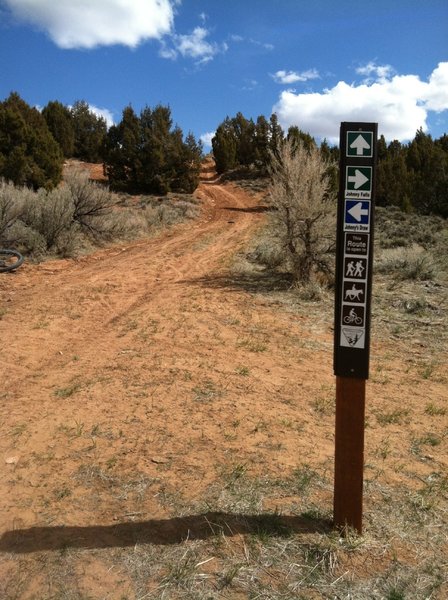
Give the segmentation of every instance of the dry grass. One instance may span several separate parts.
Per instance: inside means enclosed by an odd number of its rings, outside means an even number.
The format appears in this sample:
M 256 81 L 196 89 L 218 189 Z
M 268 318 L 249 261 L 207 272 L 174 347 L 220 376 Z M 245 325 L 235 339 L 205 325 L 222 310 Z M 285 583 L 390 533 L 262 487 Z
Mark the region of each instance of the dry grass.
M 293 472 L 289 479 L 254 478 L 247 467 L 238 464 L 226 467 L 198 504 L 184 505 L 178 495 L 160 492 L 162 502 L 171 506 L 172 520 L 140 523 L 139 513 L 134 511 L 132 519 L 109 529 L 110 540 L 97 538 L 97 545 L 105 545 L 102 549 L 82 549 L 94 542 L 95 528 L 79 533 L 81 543 L 59 542 L 52 552 L 40 552 L 33 558 L 23 555 L 19 558 L 21 575 L 13 580 L 6 578 L 0 585 L 1 597 L 7 599 L 32 598 L 51 599 L 119 598 L 123 600 L 140 598 L 201 600 L 224 598 L 306 599 L 312 598 L 364 600 L 444 599 L 447 589 L 446 527 L 448 480 L 440 472 L 426 479 L 414 490 L 386 486 L 375 481 L 366 480 L 367 505 L 364 538 L 347 531 L 343 537 L 330 529 L 330 514 L 323 512 L 317 499 L 331 492 L 331 481 L 305 465 Z M 159 482 L 114 478 L 96 468 L 78 473 L 82 481 L 96 489 L 111 486 L 114 495 L 147 494 Z M 85 594 L 77 575 L 93 563 L 99 574 L 109 572 L 116 582 L 115 592 Z M 295 500 L 282 505 L 282 510 L 265 510 L 262 504 L 295 496 Z M 46 585 L 34 596 L 27 593 L 42 575 Z M 13 555 L 4 555 L 4 565 L 13 560 Z

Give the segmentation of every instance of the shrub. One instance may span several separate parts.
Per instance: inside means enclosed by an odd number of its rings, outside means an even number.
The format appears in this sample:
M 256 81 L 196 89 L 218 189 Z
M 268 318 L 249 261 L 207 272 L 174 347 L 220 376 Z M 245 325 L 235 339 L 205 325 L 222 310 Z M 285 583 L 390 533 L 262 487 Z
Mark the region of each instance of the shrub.
M 306 283 L 310 281 L 313 273 L 320 272 L 330 277 L 332 270 L 333 256 L 330 262 L 330 253 L 334 248 L 336 203 L 330 192 L 329 165 L 323 158 L 319 150 L 314 145 L 307 148 L 301 140 L 286 140 L 277 154 L 272 153 L 270 166 L 271 182 L 268 199 L 274 209 L 269 216 L 271 231 L 281 249 L 286 255 L 293 276 L 296 281 Z
M 0 180 L 0 244 L 6 246 L 15 246 L 25 253 L 40 255 L 50 252 L 64 257 L 73 255 L 77 248 L 88 246 L 92 241 L 97 245 L 100 241 L 121 238 L 134 238 L 139 235 L 146 235 L 148 231 L 179 222 L 197 215 L 198 209 L 195 199 L 191 196 L 169 196 L 160 203 L 160 198 L 145 197 L 141 200 L 140 207 L 136 208 L 134 199 L 127 204 L 127 200 L 110 193 L 107 188 L 91 181 L 86 171 L 78 167 L 68 170 L 66 184 L 50 191 L 43 189 L 35 192 L 27 188 L 20 188 Z
M 428 216 L 412 214 L 407 214 L 395 207 L 386 207 L 388 208 L 377 207 L 376 212 L 376 241 L 378 246 L 382 248 L 390 248 L 411 246 L 415 244 L 428 248 L 433 246 L 439 234 L 445 228 L 445 220 L 436 216 Z
M 79 226 L 84 233 L 95 238 L 110 237 L 113 233 L 113 227 L 111 221 L 107 217 L 110 215 L 112 207 L 117 204 L 112 195 L 103 185 L 95 183 L 89 180 L 89 176 L 86 170 L 74 167 L 68 170 L 65 177 L 66 186 L 70 195 L 73 206 L 73 211 L 72 218 Z
M 436 265 L 434 259 L 430 253 L 419 246 L 415 244 L 408 248 L 393 248 L 383 251 L 381 256 L 375 266 L 376 273 L 392 274 L 402 280 L 408 279 L 413 280 L 423 281 L 432 279 L 436 272 Z
M 11 240 L 11 228 L 23 212 L 24 198 L 27 189 L 17 188 L 12 184 L 0 179 L 0 243 L 3 245 L 7 245 L 10 238 Z
M 59 242 L 61 235 L 69 231 L 73 226 L 73 203 L 70 195 L 66 189 L 60 188 L 48 192 L 41 190 L 35 194 L 31 201 L 27 201 L 22 219 L 21 219 L 26 226 L 41 235 L 45 242 L 46 249 L 49 250 L 55 247 Z
M 286 259 L 286 254 L 284 249 L 280 248 L 276 238 L 266 233 L 266 235 L 262 236 L 261 240 L 251 252 L 247 256 L 248 260 L 262 265 L 270 269 L 275 269 L 285 263 Z

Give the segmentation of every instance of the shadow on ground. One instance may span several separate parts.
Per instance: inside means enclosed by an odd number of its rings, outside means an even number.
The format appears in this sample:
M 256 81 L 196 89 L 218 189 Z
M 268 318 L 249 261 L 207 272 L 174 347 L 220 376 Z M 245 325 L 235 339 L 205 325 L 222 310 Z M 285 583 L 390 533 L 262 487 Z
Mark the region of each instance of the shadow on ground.
M 171 545 L 180 543 L 186 540 L 204 540 L 222 534 L 230 537 L 240 534 L 253 534 L 286 537 L 293 534 L 316 533 L 324 533 L 330 531 L 331 525 L 329 521 L 308 515 L 286 516 L 276 514 L 242 515 L 217 512 L 210 512 L 202 514 L 168 519 L 156 519 L 139 522 L 124 522 L 111 525 L 35 527 L 7 531 L 0 537 L 0 551 L 23 554 L 40 551 L 51 551 L 71 548 L 94 549 L 132 546 L 139 544 Z
M 244 291 L 254 293 L 265 293 L 277 291 L 285 291 L 290 290 L 293 284 L 292 277 L 288 274 L 274 272 L 266 270 L 249 273 L 235 273 L 213 274 L 194 279 L 183 279 L 177 283 L 199 285 L 207 288 L 216 289 L 225 289 L 233 291 Z
M 229 206 L 223 207 L 223 210 L 238 212 L 253 213 L 259 213 L 270 212 L 275 209 L 271 207 L 263 205 L 258 205 L 260 206 L 250 207 L 231 207 Z

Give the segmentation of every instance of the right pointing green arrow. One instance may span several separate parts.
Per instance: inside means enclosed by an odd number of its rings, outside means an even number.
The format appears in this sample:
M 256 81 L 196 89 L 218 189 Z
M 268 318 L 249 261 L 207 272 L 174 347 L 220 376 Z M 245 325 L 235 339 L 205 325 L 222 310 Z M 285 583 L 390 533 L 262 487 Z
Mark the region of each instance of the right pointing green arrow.
M 369 181 L 369 178 L 364 175 L 359 169 L 355 169 L 355 174 L 353 175 L 349 175 L 348 177 L 348 181 L 352 183 L 354 183 L 354 189 L 356 190 L 358 189 L 367 182 Z
M 361 167 L 348 166 L 346 174 L 346 190 L 355 193 L 367 192 L 371 192 L 372 180 L 372 167 L 368 167 L 360 166 Z

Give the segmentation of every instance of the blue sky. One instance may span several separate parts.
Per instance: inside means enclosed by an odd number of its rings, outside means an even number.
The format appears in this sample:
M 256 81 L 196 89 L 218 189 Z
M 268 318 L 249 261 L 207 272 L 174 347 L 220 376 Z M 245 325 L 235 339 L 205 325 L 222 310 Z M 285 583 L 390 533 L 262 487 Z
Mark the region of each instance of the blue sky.
M 337 141 L 340 121 L 376 121 L 387 139 L 410 140 L 420 126 L 437 138 L 448 131 L 448 2 L 444 0 L 356 0 L 49 0 L 0 0 L 0 100 L 16 90 L 29 104 L 43 107 L 52 99 L 70 105 L 82 98 L 113 121 L 119 121 L 124 107 L 131 104 L 137 112 L 147 105 L 165 104 L 171 106 L 173 119 L 182 129 L 206 140 L 224 118 L 240 111 L 247 117 L 268 116 L 275 111 L 285 129 L 293 123 L 316 137 Z

